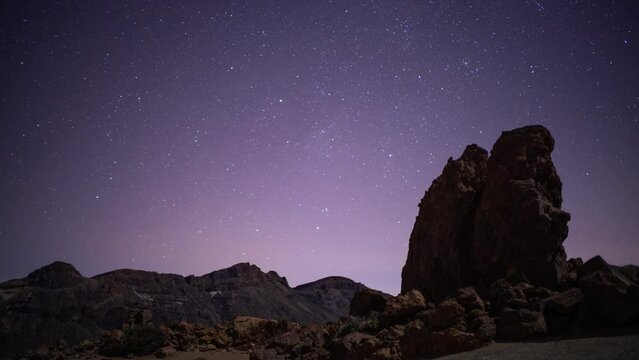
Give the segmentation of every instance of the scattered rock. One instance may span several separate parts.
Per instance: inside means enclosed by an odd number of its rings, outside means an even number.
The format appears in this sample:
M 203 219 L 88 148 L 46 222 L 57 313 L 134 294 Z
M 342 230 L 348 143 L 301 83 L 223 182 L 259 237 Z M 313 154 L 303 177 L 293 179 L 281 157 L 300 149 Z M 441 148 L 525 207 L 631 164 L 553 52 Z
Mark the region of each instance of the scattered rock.
M 155 354 L 156 357 L 159 358 L 169 358 L 175 356 L 176 351 L 173 347 L 167 346 L 160 348 Z
M 572 288 L 560 293 L 551 296 L 546 298 L 543 302 L 544 306 L 544 311 L 551 311 L 557 314 L 567 315 L 573 313 L 577 308 L 584 300 L 584 296 L 582 292 L 579 288 Z
M 383 312 L 386 306 L 387 298 L 383 293 L 369 289 L 364 289 L 355 293 L 351 301 L 349 314 L 356 316 L 364 316 L 368 315 L 372 312 Z
M 439 302 L 459 288 L 470 284 L 472 256 L 470 252 L 474 215 L 481 193 L 488 156 L 487 151 L 475 145 L 467 147 L 458 160 L 449 159 L 441 175 L 435 179 L 419 204 L 419 212 L 410 237 L 408 257 L 402 272 L 402 293 L 417 288 L 430 299 Z
M 426 308 L 426 302 L 424 296 L 417 290 L 411 290 L 396 297 L 392 298 L 387 301 L 383 312 L 381 315 L 381 319 L 384 324 L 389 325 L 403 323 L 418 313 Z
M 461 323 L 464 318 L 465 310 L 455 299 L 448 299 L 435 307 L 431 312 L 427 319 L 428 324 L 437 330 L 445 329 Z
M 514 309 L 506 308 L 501 313 L 499 319 L 499 326 L 498 328 L 500 337 L 507 340 L 523 340 L 540 335 L 546 334 L 547 330 L 545 321 L 543 315 L 539 312 L 523 309 Z
M 612 267 L 600 257 L 596 256 L 584 264 L 579 271 L 579 284 L 587 302 L 596 314 L 602 319 L 614 325 L 622 325 L 627 324 L 636 319 L 639 314 L 639 287 L 620 272 Z
M 457 290 L 457 293 L 455 297 L 457 301 L 465 310 L 469 312 L 476 309 L 483 311 L 485 310 L 484 302 L 478 295 L 473 287 L 465 287 Z

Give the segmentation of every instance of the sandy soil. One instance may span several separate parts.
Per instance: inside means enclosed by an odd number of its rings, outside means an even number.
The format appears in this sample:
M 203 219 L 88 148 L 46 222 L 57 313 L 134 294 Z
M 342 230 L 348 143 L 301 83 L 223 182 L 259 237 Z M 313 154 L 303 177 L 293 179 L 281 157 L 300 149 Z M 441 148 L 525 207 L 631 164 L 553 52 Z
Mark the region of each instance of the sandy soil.
M 469 352 L 451 355 L 439 358 L 439 360 L 495 359 L 516 359 L 521 360 L 538 359 L 582 360 L 615 359 L 632 360 L 639 359 L 639 335 L 629 335 L 627 336 L 599 337 L 584 338 L 554 341 L 540 342 L 510 343 L 494 343 L 486 347 Z

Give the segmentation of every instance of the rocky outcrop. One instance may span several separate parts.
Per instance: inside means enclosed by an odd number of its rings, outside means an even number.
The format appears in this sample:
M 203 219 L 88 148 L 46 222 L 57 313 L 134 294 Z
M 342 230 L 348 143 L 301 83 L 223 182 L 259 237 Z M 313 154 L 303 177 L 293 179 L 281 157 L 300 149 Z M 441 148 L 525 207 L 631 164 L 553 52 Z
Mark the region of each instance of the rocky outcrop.
M 449 159 L 441 176 L 435 179 L 419 205 L 419 212 L 410 237 L 408 258 L 402 272 L 402 293 L 417 288 L 429 299 L 441 300 L 459 287 L 469 285 L 471 253 L 474 217 L 484 183 L 485 173 L 488 156 L 486 151 L 475 145 L 467 146 L 461 157 L 456 160 Z
M 417 289 L 387 300 L 384 311 L 378 314 L 373 312 L 367 317 L 353 317 L 339 323 L 339 327 L 329 344 L 332 359 L 408 359 L 439 356 L 474 349 L 490 342 L 495 337 L 496 331 L 494 320 L 484 310 L 484 304 L 472 288 L 459 289 L 458 296 L 446 300 L 436 305 L 426 304 L 423 296 Z
M 144 322 L 152 316 L 156 325 L 164 325 L 179 321 L 211 325 L 234 319 L 238 315 L 287 320 L 302 323 L 333 321 L 348 315 L 351 298 L 356 291 L 366 289 L 364 285 L 342 277 L 332 277 L 291 288 L 285 278 L 274 272 L 262 272 L 257 266 L 244 263 L 201 276 L 184 276 L 126 269 L 114 271 L 86 279 L 72 265 L 56 262 L 30 273 L 26 278 L 0 283 L 0 358 L 45 344 L 54 344 L 60 340 L 74 345 L 85 339 L 95 339 L 105 330 L 120 329 L 123 323 L 134 324 L 138 320 Z M 131 310 L 146 310 L 138 313 L 139 320 L 131 318 Z
M 441 176 L 435 180 L 420 203 L 420 210 L 410 237 L 408 258 L 402 273 L 402 293 L 414 288 L 422 291 L 428 299 L 440 301 L 459 287 L 474 285 L 484 294 L 493 282 L 512 273 L 522 272 L 536 284 L 555 289 L 568 279 L 565 251 L 562 244 L 567 235 L 569 214 L 561 210 L 561 182 L 551 160 L 554 141 L 548 130 L 541 126 L 529 126 L 503 133 L 494 146 L 489 157 L 486 151 L 475 145 L 468 146 L 459 159 L 449 160 Z
M 426 309 L 426 302 L 422 294 L 416 290 L 412 290 L 396 297 L 390 298 L 386 303 L 383 311 L 380 316 L 380 321 L 385 325 L 390 325 L 403 323 L 412 318 L 421 311 Z
M 354 316 L 365 316 L 369 315 L 373 312 L 382 312 L 385 308 L 388 296 L 378 291 L 368 289 L 364 289 L 356 292 L 353 296 L 350 305 L 349 315 Z
M 487 165 L 486 178 L 479 205 L 475 215 L 472 254 L 474 261 L 474 284 L 487 286 L 498 278 L 503 277 L 513 272 L 522 272 L 535 284 L 550 288 L 557 288 L 565 276 L 566 254 L 562 244 L 568 233 L 567 223 L 570 218 L 569 214 L 561 209 L 562 199 L 562 184 L 551 159 L 551 153 L 554 147 L 554 140 L 549 131 L 541 126 L 530 126 L 503 133 L 494 145 Z
M 639 286 L 627 277 L 619 270 L 611 266 L 602 258 L 597 256 L 587 262 L 580 268 L 579 285 L 589 305 L 600 318 L 610 323 L 618 325 L 624 325 L 629 323 L 636 319 L 639 315 Z

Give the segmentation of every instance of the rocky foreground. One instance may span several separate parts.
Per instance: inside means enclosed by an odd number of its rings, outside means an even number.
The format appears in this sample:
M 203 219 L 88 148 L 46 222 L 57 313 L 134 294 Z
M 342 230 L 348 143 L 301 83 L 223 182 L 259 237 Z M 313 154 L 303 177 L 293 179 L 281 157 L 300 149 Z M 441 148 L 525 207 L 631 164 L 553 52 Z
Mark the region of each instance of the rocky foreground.
M 389 298 L 383 294 L 367 289 L 358 291 L 351 302 L 350 315 L 337 321 L 323 324 L 300 324 L 284 320 L 272 320 L 241 316 L 213 327 L 182 322 L 166 326 L 154 324 L 150 311 L 131 311 L 129 318 L 120 329 L 103 333 L 97 341 L 84 341 L 74 347 L 63 343 L 23 355 L 29 359 L 93 358 L 100 356 L 122 357 L 153 355 L 158 358 L 174 357 L 184 352 L 247 354 L 252 359 L 318 359 L 378 360 L 430 358 L 477 349 L 492 343 L 496 339 L 503 341 L 523 341 L 553 338 L 601 335 L 615 326 L 637 324 L 636 275 L 635 267 L 618 268 L 608 265 L 598 256 L 583 264 L 577 263 L 580 287 L 569 288 L 562 291 L 554 291 L 532 284 L 520 273 L 496 281 L 490 288 L 490 298 L 482 299 L 472 287 L 459 288 L 453 296 L 437 304 L 428 302 L 418 290 L 412 290 L 396 297 Z M 635 326 L 626 330 L 636 332 Z M 624 293 L 622 283 L 627 285 Z
M 96 341 L 84 341 L 73 347 L 63 343 L 26 354 L 25 358 L 91 358 L 97 356 L 137 356 L 151 354 L 163 358 L 186 352 L 214 353 L 231 352 L 248 354 L 251 359 L 288 359 L 387 360 L 432 358 L 481 348 L 497 340 L 518 342 L 606 335 L 612 329 L 625 340 L 639 328 L 639 268 L 635 266 L 613 267 L 598 255 L 584 263 L 581 259 L 568 259 L 562 244 L 568 233 L 569 214 L 561 209 L 561 182 L 551 159 L 554 141 L 548 130 L 540 126 L 530 126 L 503 133 L 490 153 L 473 144 L 456 160 L 450 159 L 441 176 L 436 179 L 420 203 L 420 209 L 410 240 L 407 262 L 402 273 L 402 294 L 393 298 L 371 289 L 347 287 L 350 292 L 349 316 L 330 322 L 299 324 L 281 312 L 276 315 L 286 321 L 240 316 L 211 327 L 184 322 L 167 323 L 153 315 L 166 313 L 155 305 L 154 310 L 129 310 L 126 321 L 119 329 L 105 332 Z M 314 283 L 298 289 L 307 300 L 315 296 L 330 304 L 338 304 L 340 297 L 326 295 L 327 284 Z M 207 289 L 208 277 L 189 280 L 192 286 Z M 269 309 L 278 308 L 283 298 L 273 296 L 270 303 L 262 302 Z M 242 300 L 251 305 L 260 292 L 249 292 Z M 624 341 L 622 353 L 635 354 L 638 350 Z M 48 284 L 49 276 L 34 276 L 35 280 Z M 74 276 L 55 281 L 78 281 Z M 212 279 L 226 279 L 228 275 L 222 274 Z M 501 355 L 488 352 L 488 357 Z
M 126 269 L 115 271 L 89 278 L 83 276 L 70 264 L 56 262 L 33 272 L 23 279 L 13 280 L 0 284 L 0 358 L 5 358 L 62 341 L 73 346 L 85 339 L 96 339 L 105 331 L 118 329 L 128 321 L 130 311 L 146 310 L 156 325 L 168 325 L 181 321 L 211 325 L 232 320 L 239 315 L 284 319 L 301 323 L 321 323 L 338 319 L 348 314 L 350 301 L 354 293 L 366 287 L 349 279 L 341 277 L 331 277 L 291 288 L 285 278 L 272 271 L 267 273 L 261 271 L 257 266 L 246 263 L 239 264 L 201 276 L 184 276 Z

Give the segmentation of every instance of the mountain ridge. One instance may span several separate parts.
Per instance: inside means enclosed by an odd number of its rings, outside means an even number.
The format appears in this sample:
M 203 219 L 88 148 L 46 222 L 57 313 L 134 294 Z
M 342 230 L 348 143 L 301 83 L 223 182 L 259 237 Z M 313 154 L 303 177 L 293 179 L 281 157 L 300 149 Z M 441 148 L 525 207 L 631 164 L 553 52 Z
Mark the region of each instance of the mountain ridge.
M 264 272 L 258 266 L 248 263 L 240 263 L 199 276 L 161 273 L 153 271 L 130 269 L 117 269 L 86 278 L 70 263 L 56 261 L 31 272 L 24 278 L 13 279 L 0 283 L 0 347 L 3 353 L 14 353 L 43 344 L 63 340 L 69 343 L 76 343 L 84 339 L 98 337 L 103 331 L 119 328 L 128 318 L 130 311 L 149 310 L 156 324 L 168 324 L 180 321 L 212 325 L 231 320 L 238 316 L 251 316 L 274 319 L 284 319 L 301 323 L 321 323 L 335 320 L 348 315 L 350 301 L 354 293 L 367 287 L 348 278 L 331 276 L 291 288 L 286 278 L 273 271 Z

